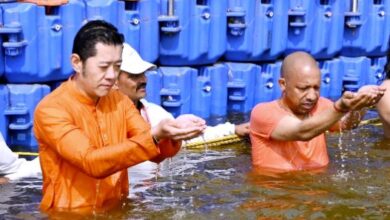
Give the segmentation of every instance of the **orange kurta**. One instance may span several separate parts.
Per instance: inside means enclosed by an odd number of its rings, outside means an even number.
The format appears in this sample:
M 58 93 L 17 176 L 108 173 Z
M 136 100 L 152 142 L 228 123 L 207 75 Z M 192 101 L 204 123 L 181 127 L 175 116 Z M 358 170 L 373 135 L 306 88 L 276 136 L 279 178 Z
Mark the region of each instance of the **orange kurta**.
M 252 163 L 255 168 L 274 170 L 289 171 L 321 168 L 326 166 L 329 162 L 326 144 L 325 134 L 323 133 L 315 137 L 308 141 L 279 141 L 271 139 L 271 134 L 282 118 L 291 114 L 278 105 L 277 101 L 272 102 L 259 104 L 252 110 L 250 122 L 250 135 L 252 147 Z M 324 110 L 332 107 L 332 102 L 329 100 L 324 98 L 320 98 L 316 106 L 309 115 L 315 115 Z
M 42 100 L 37 107 L 34 116 L 34 132 L 39 144 L 39 152 L 43 175 L 43 195 L 41 206 L 42 210 L 48 210 L 53 208 L 57 210 L 74 210 L 87 211 L 117 204 L 122 198 L 127 197 L 129 188 L 127 168 L 138 163 L 155 158 L 161 159 L 160 150 L 155 145 L 150 133 L 150 127 L 142 118 L 137 110 L 129 99 L 118 91 L 112 91 L 106 96 L 100 98 L 97 104 L 89 98 L 83 95 L 75 86 L 75 82 L 71 78 Z M 176 153 L 179 147 L 174 146 Z

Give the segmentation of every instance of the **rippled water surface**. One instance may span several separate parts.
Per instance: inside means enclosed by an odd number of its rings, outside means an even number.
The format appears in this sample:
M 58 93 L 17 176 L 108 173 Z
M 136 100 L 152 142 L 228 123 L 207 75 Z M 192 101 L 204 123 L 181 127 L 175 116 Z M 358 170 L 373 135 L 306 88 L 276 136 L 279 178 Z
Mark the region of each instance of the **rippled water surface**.
M 277 176 L 265 176 L 251 171 L 250 146 L 247 142 L 219 147 L 212 147 L 204 146 L 198 150 L 184 149 L 175 158 L 160 165 L 157 172 L 149 179 L 143 181 L 133 178 L 132 193 L 127 201 L 119 208 L 108 213 L 97 214 L 89 219 L 257 219 L 261 218 L 284 219 L 390 219 L 390 141 L 383 140 L 381 126 L 367 125 L 350 132 L 328 135 L 328 146 L 331 163 L 325 171 L 317 173 L 289 173 Z M 41 197 L 41 181 L 37 179 L 26 179 L 16 183 L 0 185 L 0 219 L 41 219 L 48 218 L 45 214 L 39 212 L 38 207 Z M 55 216 L 59 219 L 85 219 L 85 217 L 64 214 Z

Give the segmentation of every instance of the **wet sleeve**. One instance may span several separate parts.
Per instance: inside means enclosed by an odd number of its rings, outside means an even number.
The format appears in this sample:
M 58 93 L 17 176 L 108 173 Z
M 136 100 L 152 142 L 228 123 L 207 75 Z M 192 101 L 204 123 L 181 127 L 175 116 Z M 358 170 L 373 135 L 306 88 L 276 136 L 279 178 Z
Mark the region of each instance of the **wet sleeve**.
M 157 163 L 159 163 L 164 160 L 168 158 L 170 158 L 174 156 L 179 152 L 181 145 L 182 142 L 180 141 L 176 141 L 169 139 L 164 139 L 159 142 L 158 147 L 160 151 L 160 154 L 150 160 L 151 161 Z
M 152 139 L 149 132 L 149 127 L 143 123 L 141 118 L 135 114 L 128 115 L 128 120 L 134 120 L 135 123 L 139 121 L 139 127 L 131 126 L 130 129 L 132 129 L 130 138 L 120 143 L 99 148 L 93 144 L 81 129 L 76 126 L 70 113 L 58 106 L 53 105 L 39 106 L 35 110 L 34 121 L 34 132 L 37 138 L 40 143 L 45 143 L 44 146 L 50 147 L 62 157 L 88 175 L 97 178 L 104 178 L 116 172 L 127 168 L 131 166 L 154 157 L 160 153 L 153 143 Z M 44 147 L 40 146 L 40 152 L 44 151 Z

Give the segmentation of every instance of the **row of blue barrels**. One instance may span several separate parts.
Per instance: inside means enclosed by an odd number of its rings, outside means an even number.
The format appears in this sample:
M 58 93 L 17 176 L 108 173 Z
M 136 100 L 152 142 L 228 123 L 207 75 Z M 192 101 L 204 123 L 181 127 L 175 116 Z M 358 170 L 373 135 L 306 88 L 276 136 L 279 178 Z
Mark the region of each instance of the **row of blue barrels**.
M 221 0 L 146 0 L 130 1 L 108 0 L 69 0 L 69 4 L 53 7 L 47 7 L 26 3 L 0 3 L 0 16 L 0 77 L 4 74 L 6 83 L 35 83 L 65 79 L 73 72 L 69 62 L 73 37 L 77 31 L 87 20 L 104 19 L 114 24 L 125 35 L 126 39 L 146 60 L 166 66 L 178 66 L 209 65 L 221 60 L 240 62 L 274 61 L 295 50 L 307 51 L 319 59 L 329 59 L 340 55 L 353 57 L 362 56 L 384 56 L 388 47 L 388 41 L 390 33 L 390 0 Z
M 281 66 L 281 61 L 273 63 L 259 65 L 248 63 L 236 63 L 228 62 L 195 68 L 189 67 L 163 67 L 147 72 L 148 81 L 147 88 L 147 100 L 161 105 L 175 116 L 187 113 L 191 113 L 206 118 L 224 118 L 231 113 L 248 113 L 258 103 L 277 99 L 281 94 L 278 84 Z M 0 85 L 0 131 L 6 138 L 7 143 L 12 147 L 23 147 L 24 150 L 37 151 L 37 143 L 32 133 L 33 113 L 38 102 L 56 86 L 53 82 L 51 86 L 42 84 L 10 84 Z M 383 69 L 386 62 L 386 57 L 377 58 L 357 57 L 359 58 L 342 57 L 319 62 L 322 74 L 320 95 L 333 99 L 338 98 L 344 89 L 354 91 L 366 84 L 379 84 L 384 78 Z
M 248 63 L 241 63 L 225 62 L 199 68 L 185 67 L 161 67 L 156 70 L 147 72 L 148 80 L 147 90 L 148 100 L 161 105 L 169 111 L 175 116 L 186 113 L 192 113 L 205 118 L 223 116 L 231 112 L 248 113 L 257 103 L 269 101 L 279 98 L 281 94 L 278 84 L 278 80 L 280 76 L 281 61 L 259 65 Z M 341 57 L 330 60 L 317 62 L 322 72 L 321 90 L 320 92 L 322 96 L 332 99 L 337 99 L 344 90 L 355 91 L 362 86 L 368 84 L 380 84 L 385 77 L 384 68 L 387 60 L 386 57 L 373 58 L 361 57 L 352 58 L 350 57 Z

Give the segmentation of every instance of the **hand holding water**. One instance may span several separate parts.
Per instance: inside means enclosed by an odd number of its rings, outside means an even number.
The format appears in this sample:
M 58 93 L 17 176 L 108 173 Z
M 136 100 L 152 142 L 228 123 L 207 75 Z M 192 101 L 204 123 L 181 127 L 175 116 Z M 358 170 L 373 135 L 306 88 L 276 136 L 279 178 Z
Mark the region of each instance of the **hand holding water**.
M 369 85 L 367 85 L 362 87 L 356 92 L 352 92 L 348 91 L 343 93 L 342 97 L 338 100 L 337 100 L 335 104 L 337 105 L 338 109 L 345 111 L 359 110 L 365 107 L 368 107 L 373 105 L 377 103 L 384 94 L 386 90 L 383 86 Z
M 206 122 L 201 118 L 191 114 L 184 114 L 179 116 L 175 119 L 179 127 L 182 128 L 198 127 L 203 128 L 203 131 L 206 127 Z
M 175 119 L 167 119 L 163 120 L 156 126 L 152 128 L 152 134 L 158 139 L 162 139 L 166 138 L 178 141 L 179 140 L 186 140 L 197 136 L 202 133 L 205 128 L 206 128 L 206 124 L 204 120 L 194 115 L 186 114 L 187 115 L 182 115 Z
M 361 87 L 358 91 L 358 93 L 369 93 L 373 98 L 371 101 L 371 103 L 368 103 L 370 106 L 375 104 L 379 102 L 379 101 L 383 96 L 386 90 L 387 89 L 383 86 L 369 85 L 368 85 Z

